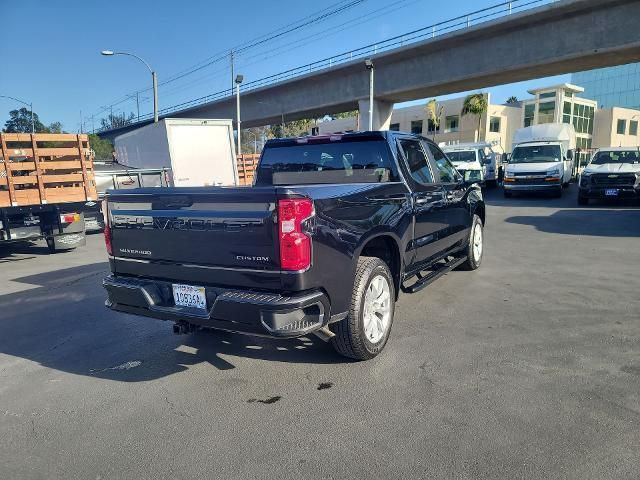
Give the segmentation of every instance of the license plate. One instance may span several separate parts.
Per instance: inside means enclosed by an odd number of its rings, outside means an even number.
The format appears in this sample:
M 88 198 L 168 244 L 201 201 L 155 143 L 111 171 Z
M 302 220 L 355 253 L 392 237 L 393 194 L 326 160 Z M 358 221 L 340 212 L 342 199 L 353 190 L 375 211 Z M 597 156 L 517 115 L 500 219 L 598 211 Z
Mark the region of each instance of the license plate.
M 206 301 L 205 288 L 196 286 L 177 284 L 173 284 L 173 293 L 175 305 L 178 306 L 202 309 L 206 309 Z
M 605 196 L 618 196 L 619 192 L 619 190 L 617 189 L 606 189 L 605 192 Z

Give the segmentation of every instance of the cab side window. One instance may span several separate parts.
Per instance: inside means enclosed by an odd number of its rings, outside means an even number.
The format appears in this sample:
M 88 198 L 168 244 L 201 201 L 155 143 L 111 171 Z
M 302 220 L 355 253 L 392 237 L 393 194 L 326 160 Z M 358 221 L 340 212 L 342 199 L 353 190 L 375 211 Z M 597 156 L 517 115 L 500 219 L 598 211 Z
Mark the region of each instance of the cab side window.
M 434 145 L 427 143 L 428 147 L 435 161 L 438 172 L 440 182 L 445 183 L 457 183 L 461 179 L 460 175 L 442 151 Z
M 399 146 L 405 156 L 410 173 L 413 179 L 420 184 L 430 184 L 435 183 L 430 169 L 428 160 L 422 147 L 420 141 L 408 139 L 399 139 Z

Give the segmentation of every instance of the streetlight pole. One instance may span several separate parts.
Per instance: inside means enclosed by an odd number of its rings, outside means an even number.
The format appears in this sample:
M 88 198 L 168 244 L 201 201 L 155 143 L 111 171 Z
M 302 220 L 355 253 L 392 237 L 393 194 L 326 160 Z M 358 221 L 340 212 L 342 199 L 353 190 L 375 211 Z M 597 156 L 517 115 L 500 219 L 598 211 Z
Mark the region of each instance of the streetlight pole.
M 32 103 L 30 102 L 28 103 L 26 102 L 11 96 L 5 95 L 0 95 L 0 98 L 7 98 L 15 101 L 29 107 L 30 108 L 31 124 L 31 134 L 35 133 L 34 115 Z
M 105 50 L 101 51 L 102 56 L 107 56 L 124 55 L 133 57 L 137 59 L 145 65 L 148 69 L 152 76 L 153 93 L 154 113 L 154 123 L 158 123 L 158 106 L 157 83 L 157 76 L 156 72 L 152 69 L 148 63 L 140 57 L 134 54 L 126 52 L 116 52 L 109 50 Z
M 236 119 L 237 127 L 237 155 L 242 155 L 241 144 L 241 127 L 240 104 L 240 85 L 243 80 L 243 75 L 238 74 L 235 79 L 236 89 L 236 110 L 237 115 Z
M 374 98 L 374 66 L 372 61 L 369 57 L 365 61 L 365 65 L 367 69 L 370 73 L 370 80 L 369 103 L 369 131 L 373 131 L 373 120 Z

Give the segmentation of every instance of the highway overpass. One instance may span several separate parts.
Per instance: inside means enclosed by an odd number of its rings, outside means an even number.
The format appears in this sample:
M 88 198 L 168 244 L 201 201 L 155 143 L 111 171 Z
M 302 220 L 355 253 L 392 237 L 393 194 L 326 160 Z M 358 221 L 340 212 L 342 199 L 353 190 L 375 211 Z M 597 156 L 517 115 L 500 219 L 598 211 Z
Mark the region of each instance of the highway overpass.
M 417 42 L 372 56 L 375 67 L 375 90 L 374 129 L 387 129 L 394 103 L 431 97 L 555 75 L 640 61 L 640 0 L 562 0 L 557 2 L 504 17 L 433 38 Z M 369 77 L 362 58 L 243 93 L 241 119 L 243 128 L 279 123 L 283 117 L 288 121 L 353 110 L 360 108 L 363 126 L 368 124 Z M 225 98 L 171 113 L 168 117 L 201 118 L 235 118 L 235 97 Z M 111 138 L 150 122 L 141 122 L 123 128 L 102 132 L 101 136 Z

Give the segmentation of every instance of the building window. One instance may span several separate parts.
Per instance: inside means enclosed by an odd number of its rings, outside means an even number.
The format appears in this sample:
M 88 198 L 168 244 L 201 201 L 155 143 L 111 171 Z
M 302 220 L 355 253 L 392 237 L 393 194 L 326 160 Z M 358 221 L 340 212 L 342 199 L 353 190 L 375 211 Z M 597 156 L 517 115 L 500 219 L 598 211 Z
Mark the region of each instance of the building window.
M 447 116 L 445 122 L 445 133 L 457 132 L 459 129 L 459 118 L 458 114 L 453 116 Z
M 572 106 L 571 102 L 566 101 L 564 102 L 563 113 L 563 123 L 570 124 L 571 122 L 571 118 Z
M 617 124 L 617 134 L 624 135 L 626 134 L 626 120 L 622 119 L 618 119 Z
M 539 98 L 542 99 L 554 98 L 556 97 L 556 93 L 555 91 L 553 92 L 549 92 L 541 93 L 539 94 Z
M 439 129 L 437 129 L 435 124 L 432 119 L 428 119 L 427 122 L 427 131 L 430 133 L 434 133 Z
M 411 133 L 420 135 L 422 134 L 423 126 L 423 121 L 421 120 L 411 121 Z
M 501 123 L 501 118 L 499 117 L 491 116 L 490 119 L 490 123 L 489 128 L 490 132 L 497 133 L 501 132 L 500 131 Z
M 581 133 L 592 134 L 593 130 L 593 123 L 595 108 L 592 106 L 581 104 L 575 103 L 573 109 L 573 124 L 575 128 L 577 133 Z
M 540 124 L 550 123 L 554 123 L 555 117 L 555 108 L 556 102 L 552 101 L 550 102 L 544 102 L 539 104 L 538 109 L 538 119 L 537 123 Z
M 524 115 L 524 126 L 527 127 L 533 125 L 534 120 L 535 108 L 535 104 L 527 104 L 526 106 L 525 104 Z
M 629 135 L 633 136 L 637 136 L 638 132 L 638 121 L 630 121 L 629 126 Z
M 389 129 L 391 131 L 400 131 L 400 124 L 398 123 L 391 123 Z

